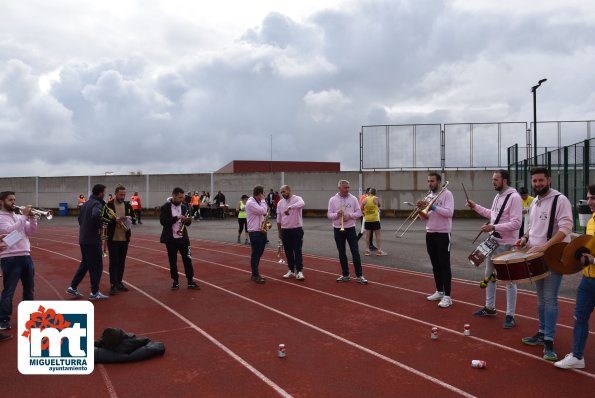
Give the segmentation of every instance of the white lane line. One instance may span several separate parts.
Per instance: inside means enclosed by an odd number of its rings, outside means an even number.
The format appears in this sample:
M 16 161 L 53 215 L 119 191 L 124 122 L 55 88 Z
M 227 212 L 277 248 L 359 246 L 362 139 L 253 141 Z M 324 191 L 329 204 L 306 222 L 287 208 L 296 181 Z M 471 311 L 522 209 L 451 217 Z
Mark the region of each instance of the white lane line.
M 281 397 L 293 397 L 291 395 L 238 355 L 212 336 L 185 317 L 167 305 L 126 280 L 126 284 L 155 303 L 181 320 L 193 329 L 202 335 L 217 347 L 223 351 L 251 372 L 266 384 L 277 392 Z M 52 253 L 72 260 L 79 261 L 80 260 L 58 252 L 35 246 L 37 249 Z M 105 275 L 110 273 L 103 271 Z

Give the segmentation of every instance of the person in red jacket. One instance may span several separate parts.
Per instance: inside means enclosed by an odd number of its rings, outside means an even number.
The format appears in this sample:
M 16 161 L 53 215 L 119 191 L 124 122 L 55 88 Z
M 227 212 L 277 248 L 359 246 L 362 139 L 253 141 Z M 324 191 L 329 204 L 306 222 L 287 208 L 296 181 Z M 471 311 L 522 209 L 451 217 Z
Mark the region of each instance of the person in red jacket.
M 132 222 L 134 224 L 139 223 L 137 224 L 142 224 L 141 217 L 141 213 L 142 205 L 139 195 L 138 197 L 138 192 L 135 192 L 133 196 L 131 196 L 130 203 L 132 207 L 134 215 Z

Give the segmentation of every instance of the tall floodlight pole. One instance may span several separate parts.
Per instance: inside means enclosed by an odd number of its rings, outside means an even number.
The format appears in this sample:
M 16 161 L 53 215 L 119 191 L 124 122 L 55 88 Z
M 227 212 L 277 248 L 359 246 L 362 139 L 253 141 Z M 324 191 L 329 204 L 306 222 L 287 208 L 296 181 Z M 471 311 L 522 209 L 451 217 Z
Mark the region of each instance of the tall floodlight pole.
M 537 167 L 537 158 L 538 154 L 537 145 L 537 120 L 536 97 L 536 92 L 539 87 L 548 79 L 545 78 L 540 80 L 539 80 L 537 85 L 533 86 L 531 90 L 533 94 L 533 134 L 534 140 L 533 138 L 534 154 L 534 163 Z

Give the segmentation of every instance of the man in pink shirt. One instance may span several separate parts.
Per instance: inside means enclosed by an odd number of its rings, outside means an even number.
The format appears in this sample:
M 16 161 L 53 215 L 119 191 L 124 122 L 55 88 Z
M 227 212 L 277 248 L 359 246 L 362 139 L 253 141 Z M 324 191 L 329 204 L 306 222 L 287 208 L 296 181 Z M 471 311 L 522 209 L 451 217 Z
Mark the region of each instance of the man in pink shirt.
M 550 188 L 551 178 L 547 169 L 542 167 L 536 167 L 531 172 L 532 187 L 537 197 L 531 204 L 529 213 L 530 221 L 530 228 L 521 239 L 517 240 L 516 245 L 529 248 L 528 253 L 544 252 L 551 246 L 561 241 L 569 242 L 573 224 L 572 208 L 569 200 L 559 192 Z M 522 342 L 527 345 L 543 345 L 544 360 L 557 361 L 557 355 L 554 349 L 554 341 L 558 312 L 558 294 L 563 275 L 550 269 L 550 276 L 535 282 L 538 305 L 539 327 L 538 332 L 533 336 L 523 338 Z
M 266 214 L 269 209 L 265 201 L 264 188 L 258 184 L 253 190 L 253 196 L 249 198 L 246 203 L 247 225 L 252 250 L 250 263 L 251 267 L 251 280 L 259 284 L 264 284 L 266 280 L 259 272 L 259 263 L 267 242 L 267 233 L 262 231 L 262 225 Z
M 282 199 L 278 202 L 277 209 L 277 221 L 278 235 L 283 244 L 289 270 L 283 277 L 287 279 L 295 276 L 297 280 L 304 280 L 302 250 L 304 233 L 303 229 L 302 210 L 305 205 L 303 199 L 299 196 L 292 194 L 290 186 L 284 184 L 280 189 Z
M 432 265 L 436 289 L 435 293 L 426 298 L 430 301 L 436 301 L 440 300 L 438 306 L 442 308 L 448 307 L 452 305 L 451 295 L 451 281 L 452 277 L 450 259 L 450 235 L 452 227 L 452 219 L 454 211 L 454 201 L 452 193 L 446 188 L 440 195 L 442 176 L 437 173 L 433 172 L 428 175 L 428 185 L 431 192 L 425 199 L 417 203 L 417 207 L 420 209 L 427 207 L 430 201 L 440 194 L 431 207 L 426 218 L 420 211 L 420 218 L 426 221 L 426 243 L 427 249 Z
M 11 329 L 10 321 L 12 312 L 13 297 L 19 281 L 22 280 L 23 292 L 23 300 L 34 300 L 34 264 L 30 255 L 30 247 L 29 236 L 37 232 L 37 220 L 29 205 L 19 214 L 15 214 L 18 210 L 15 205 L 16 201 L 15 193 L 11 191 L 0 192 L 0 234 L 12 234 L 11 245 L 5 242 L 8 246 L 0 252 L 0 261 L 3 277 L 3 289 L 0 302 L 0 330 Z
M 489 218 L 490 222 L 481 226 L 481 231 L 492 234 L 490 238 L 497 242 L 499 246 L 486 258 L 485 278 L 491 276 L 495 269 L 491 259 L 494 255 L 511 250 L 512 246 L 516 241 L 521 224 L 522 212 L 522 199 L 514 188 L 509 187 L 509 174 L 507 170 L 499 170 L 493 173 L 492 182 L 495 189 L 498 193 L 494 198 L 491 209 L 485 208 L 471 200 L 467 200 L 467 205 L 481 216 Z M 514 317 L 516 307 L 517 291 L 517 285 L 511 283 L 506 285 L 507 295 L 507 307 L 505 321 L 502 328 L 508 329 L 513 328 L 516 323 Z M 496 283 L 490 279 L 486 289 L 486 303 L 484 307 L 472 315 L 480 317 L 489 317 L 496 316 L 495 302 L 496 298 Z
M 341 179 L 338 183 L 338 193 L 329 199 L 327 217 L 331 220 L 334 230 L 334 238 L 338 250 L 340 263 L 342 271 L 342 275 L 337 278 L 336 282 L 347 282 L 350 280 L 347 255 L 346 254 L 346 243 L 348 243 L 351 251 L 357 282 L 364 285 L 368 283 L 367 279 L 363 275 L 361 262 L 361 258 L 359 252 L 355 221 L 362 216 L 358 199 L 349 193 L 350 185 L 349 181 Z

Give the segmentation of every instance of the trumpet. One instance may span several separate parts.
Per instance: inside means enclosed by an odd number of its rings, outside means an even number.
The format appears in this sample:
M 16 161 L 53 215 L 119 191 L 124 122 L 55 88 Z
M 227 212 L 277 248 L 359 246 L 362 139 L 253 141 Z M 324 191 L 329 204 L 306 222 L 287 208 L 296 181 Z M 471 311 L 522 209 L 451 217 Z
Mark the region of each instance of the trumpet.
M 277 255 L 278 259 L 278 263 L 286 263 L 286 257 L 283 246 L 281 240 L 278 241 Z
M 117 221 L 118 219 L 117 213 L 105 204 L 103 208 L 103 212 L 102 217 L 104 221 L 108 222 Z M 130 230 L 129 229 L 125 222 L 122 221 L 119 225 L 126 231 Z
M 179 236 L 183 236 L 184 234 L 184 230 L 186 229 L 186 225 L 184 221 L 180 221 L 180 226 L 176 233 Z M 189 208 L 188 210 L 184 216 L 186 218 L 190 217 L 190 214 L 191 212 Z
M 415 205 L 415 209 L 411 212 L 405 220 L 395 232 L 395 235 L 401 239 L 421 214 L 426 218 L 429 212 L 430 212 L 431 208 L 437 200 L 442 194 L 445 190 L 449 183 L 447 180 L 442 186 L 441 189 L 435 196 L 431 197 L 432 192 L 430 190 L 420 202 L 428 204 L 424 207 L 420 207 L 419 205 Z M 406 202 L 408 204 L 412 203 Z
M 51 220 L 53 217 L 53 211 L 49 210 L 46 211 L 33 208 L 31 208 L 31 213 L 36 217 L 34 218 L 40 219 L 43 215 L 47 220 Z M 14 207 L 18 209 L 22 212 L 26 207 L 24 206 L 19 206 L 15 205 Z
M 341 205 L 340 210 L 342 213 L 341 212 L 340 225 L 340 231 L 343 232 L 345 231 L 344 226 L 344 207 L 345 206 Z
M 102 242 L 102 257 L 107 257 L 108 253 L 107 255 L 108 250 L 107 245 L 108 236 L 107 231 L 108 224 L 104 222 L 102 225 L 100 232 L 100 238 Z

